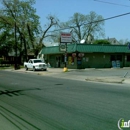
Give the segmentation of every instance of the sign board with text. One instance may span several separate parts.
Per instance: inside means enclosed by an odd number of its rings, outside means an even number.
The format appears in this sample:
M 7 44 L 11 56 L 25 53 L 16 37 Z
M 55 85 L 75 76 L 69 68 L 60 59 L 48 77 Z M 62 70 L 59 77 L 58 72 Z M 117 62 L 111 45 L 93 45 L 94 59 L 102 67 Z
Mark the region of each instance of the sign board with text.
M 71 33 L 63 33 L 62 31 L 61 36 L 61 43 L 71 43 L 72 42 L 72 38 Z

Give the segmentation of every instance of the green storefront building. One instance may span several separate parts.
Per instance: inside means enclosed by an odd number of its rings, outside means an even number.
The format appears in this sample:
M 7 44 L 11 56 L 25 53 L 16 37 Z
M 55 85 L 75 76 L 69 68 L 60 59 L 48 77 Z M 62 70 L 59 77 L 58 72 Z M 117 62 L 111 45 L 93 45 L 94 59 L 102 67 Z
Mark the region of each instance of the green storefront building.
M 46 62 L 49 62 L 52 67 L 54 67 L 63 68 L 65 64 L 65 54 L 67 57 L 67 68 L 77 69 L 94 68 L 102 68 L 121 67 L 130 67 L 130 51 L 127 45 L 103 45 L 85 44 L 78 44 L 72 43 L 74 44 L 68 44 L 67 47 L 67 52 L 62 52 L 59 50 L 59 46 L 45 47 L 42 49 L 41 54 L 44 54 L 44 58 Z

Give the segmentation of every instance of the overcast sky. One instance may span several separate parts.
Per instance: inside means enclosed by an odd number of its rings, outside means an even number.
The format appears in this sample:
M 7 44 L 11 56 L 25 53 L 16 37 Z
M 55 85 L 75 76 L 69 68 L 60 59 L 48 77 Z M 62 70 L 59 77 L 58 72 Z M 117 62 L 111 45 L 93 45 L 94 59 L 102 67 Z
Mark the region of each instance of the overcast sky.
M 129 13 L 130 11 L 130 0 L 89 0 L 36 0 L 36 4 L 34 5 L 35 9 L 36 7 L 37 13 L 40 17 L 40 21 L 42 26 L 47 23 L 47 22 L 46 18 L 49 14 L 54 15 L 62 22 L 65 22 L 69 20 L 73 15 L 73 14 L 77 12 L 85 15 L 90 13 L 90 11 L 94 11 L 95 12 L 99 15 L 101 15 L 105 18 L 107 18 L 115 16 L 122 14 Z M 128 39 L 130 40 L 130 14 L 128 15 L 124 15 L 124 16 L 113 19 L 106 21 L 105 22 L 105 27 L 104 25 L 105 31 L 105 37 L 108 38 L 108 37 L 111 38 L 115 37 L 118 40 L 125 39 L 123 40 Z

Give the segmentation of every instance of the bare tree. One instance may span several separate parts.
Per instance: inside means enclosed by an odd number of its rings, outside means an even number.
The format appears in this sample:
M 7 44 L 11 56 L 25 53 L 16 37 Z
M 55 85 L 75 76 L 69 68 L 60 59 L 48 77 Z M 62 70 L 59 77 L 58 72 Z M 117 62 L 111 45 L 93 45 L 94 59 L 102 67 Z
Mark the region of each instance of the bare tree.
M 128 45 L 130 42 L 130 40 L 128 39 L 123 39 L 119 40 L 119 43 L 122 45 Z
M 90 14 L 86 15 L 81 14 L 79 13 L 75 13 L 71 19 L 67 22 L 63 24 L 62 23 L 62 27 L 69 28 L 73 29 L 73 42 L 79 42 L 83 39 L 85 39 L 85 42 L 88 42 L 88 37 L 90 36 L 94 37 L 94 36 L 96 37 L 100 35 L 102 35 L 103 37 L 104 33 L 103 27 L 104 23 L 103 18 L 102 16 L 97 14 L 94 12 L 90 12 Z
M 49 23 L 45 25 L 43 31 L 41 29 L 41 33 L 38 43 L 36 45 L 34 51 L 36 56 L 37 55 L 38 55 L 39 52 L 44 46 L 43 40 L 49 37 L 50 38 L 51 37 L 55 37 L 57 36 L 50 31 L 50 30 L 56 28 L 58 25 L 59 20 L 54 16 L 50 15 L 47 17 L 47 18 L 49 22 Z

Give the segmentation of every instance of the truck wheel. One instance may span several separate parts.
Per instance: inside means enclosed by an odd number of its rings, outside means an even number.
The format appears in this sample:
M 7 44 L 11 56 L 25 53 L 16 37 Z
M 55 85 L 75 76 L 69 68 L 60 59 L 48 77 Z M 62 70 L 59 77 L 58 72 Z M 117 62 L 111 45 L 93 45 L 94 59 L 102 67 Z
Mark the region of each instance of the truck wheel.
M 47 69 L 44 69 L 44 71 L 47 71 Z
M 34 66 L 33 69 L 34 72 L 36 70 Z
M 28 70 L 27 66 L 25 66 L 26 72 Z

